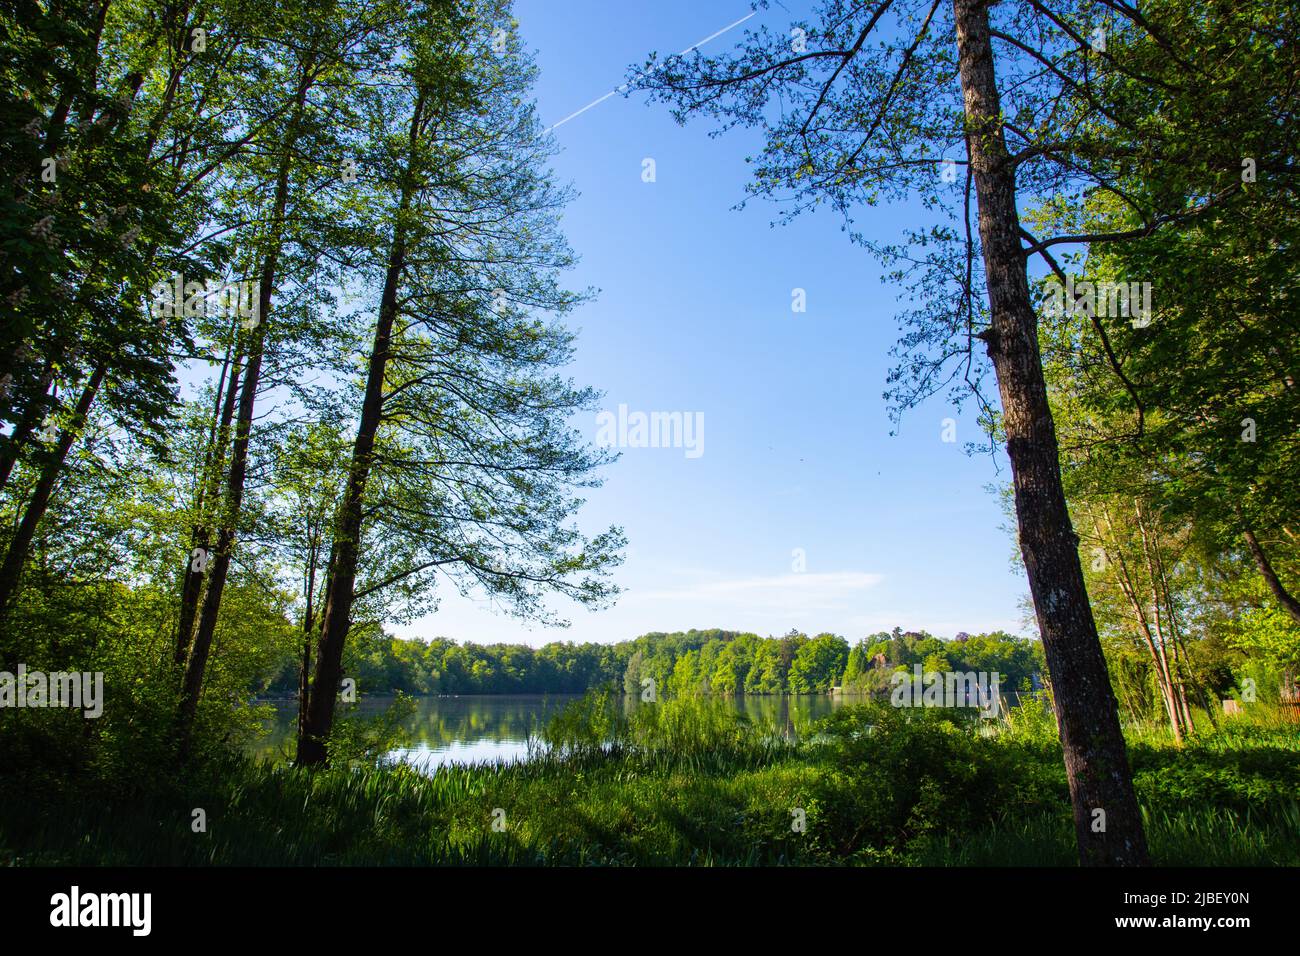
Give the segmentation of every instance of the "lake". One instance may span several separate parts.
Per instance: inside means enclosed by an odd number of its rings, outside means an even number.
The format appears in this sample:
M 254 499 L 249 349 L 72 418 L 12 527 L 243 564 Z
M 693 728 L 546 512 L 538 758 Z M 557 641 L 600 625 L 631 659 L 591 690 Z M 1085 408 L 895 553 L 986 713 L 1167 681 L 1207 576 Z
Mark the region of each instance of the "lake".
M 404 761 L 429 773 L 446 764 L 512 761 L 527 757 L 529 737 L 536 737 L 550 718 L 579 695 L 527 696 L 496 696 L 418 697 L 416 712 L 404 723 L 402 744 L 387 754 L 390 759 Z M 792 738 L 801 733 L 811 722 L 828 714 L 845 699 L 823 695 L 803 695 L 794 697 L 754 696 L 736 698 L 733 706 L 760 727 Z M 262 759 L 291 760 L 295 745 L 297 703 L 293 701 L 274 701 L 275 716 L 268 724 L 268 734 L 253 747 L 253 754 Z M 364 715 L 381 714 L 391 701 L 383 698 L 366 699 L 357 705 L 357 712 Z M 623 701 L 627 708 L 639 706 L 635 697 Z

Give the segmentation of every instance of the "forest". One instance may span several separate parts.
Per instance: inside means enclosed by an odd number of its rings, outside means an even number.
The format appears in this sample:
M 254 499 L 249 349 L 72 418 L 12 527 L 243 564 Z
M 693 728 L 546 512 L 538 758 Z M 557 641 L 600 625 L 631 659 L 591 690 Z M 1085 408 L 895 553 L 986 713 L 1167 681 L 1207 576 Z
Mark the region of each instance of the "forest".
M 1031 689 L 1033 675 L 1043 670 L 1041 651 L 1034 642 L 1001 633 L 973 636 L 962 633 L 951 641 L 897 628 L 861 639 L 853 644 L 834 634 L 807 635 L 794 631 L 779 638 L 712 629 L 673 633 L 650 633 L 632 640 L 606 644 L 553 642 L 536 649 L 528 645 L 483 645 L 438 639 L 425 643 L 365 633 L 357 634 L 344 672 L 354 676 L 359 688 L 378 694 L 569 694 L 620 686 L 628 695 L 640 695 L 647 678 L 667 696 L 679 697 L 829 693 L 833 687 L 855 694 L 887 689 L 888 681 L 872 680 L 871 673 L 922 664 L 925 671 L 983 671 L 1000 673 L 1006 689 Z M 298 663 L 288 658 L 280 672 L 249 689 L 258 694 L 291 694 L 297 691 Z
M 556 145 L 536 112 L 534 56 L 506 0 L 6 0 L 0 4 L 0 314 L 0 862 L 1005 864 L 1300 863 L 1300 691 L 1300 348 L 1299 7 L 1284 0 L 952 0 L 820 0 L 790 25 L 629 66 L 623 91 L 728 148 L 740 129 L 760 144 L 747 160 L 750 199 L 778 199 L 776 219 L 825 214 L 888 275 L 901 329 L 883 399 L 896 416 L 938 396 L 979 414 L 981 442 L 1010 463 L 999 489 L 1031 634 L 658 632 L 577 645 L 397 639 L 393 628 L 436 618 L 444 594 L 469 595 L 534 626 L 613 606 L 630 543 L 622 527 L 580 523 L 585 496 L 623 463 L 576 427 L 600 409 L 601 394 L 570 377 L 579 337 L 567 319 L 597 293 L 568 285 L 576 260 L 561 224 L 574 190 L 551 172 Z M 397 719 L 357 725 L 343 687 L 364 695 L 586 694 L 539 737 L 547 753 L 520 765 L 455 767 L 427 778 L 384 758 Z M 924 670 L 996 672 L 1028 701 L 991 730 L 939 713 L 909 715 L 887 706 L 890 675 Z M 775 740 L 726 710 L 735 696 L 834 694 L 858 699 L 798 740 Z M 27 674 L 100 675 L 103 715 L 16 703 L 19 667 Z M 292 698 L 297 709 L 292 758 L 274 766 L 249 761 L 245 747 L 263 730 L 257 697 Z M 870 207 L 909 201 L 931 218 L 897 242 L 870 231 Z M 197 850 L 178 811 L 201 796 L 231 822 L 213 847 Z M 589 828 L 562 813 L 560 796 L 586 773 Z M 650 687 L 661 705 L 626 715 L 610 702 Z M 488 826 L 494 808 L 520 823 L 507 839 Z M 792 805 L 807 810 L 809 840 L 788 827 Z

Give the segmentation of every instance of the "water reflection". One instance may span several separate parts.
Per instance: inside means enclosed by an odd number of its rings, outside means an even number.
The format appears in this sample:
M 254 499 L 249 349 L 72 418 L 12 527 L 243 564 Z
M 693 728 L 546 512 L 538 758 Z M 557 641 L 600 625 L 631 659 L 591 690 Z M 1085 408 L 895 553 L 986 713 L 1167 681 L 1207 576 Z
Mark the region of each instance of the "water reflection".
M 474 696 L 418 698 L 415 712 L 404 723 L 401 745 L 387 754 L 390 759 L 403 761 L 430 772 L 443 765 L 519 760 L 527 757 L 529 738 L 536 738 L 546 723 L 566 705 L 577 699 L 577 695 L 546 696 Z M 790 697 L 740 697 L 732 702 L 736 709 L 763 730 L 792 738 L 798 737 L 812 722 L 830 713 L 844 699 L 821 695 Z M 274 702 L 275 716 L 268 724 L 267 734 L 252 749 L 259 759 L 288 760 L 293 755 L 296 720 L 296 702 Z M 392 701 L 373 697 L 357 704 L 357 713 L 366 716 L 381 714 Z M 637 698 L 627 698 L 623 705 L 628 711 L 642 705 Z

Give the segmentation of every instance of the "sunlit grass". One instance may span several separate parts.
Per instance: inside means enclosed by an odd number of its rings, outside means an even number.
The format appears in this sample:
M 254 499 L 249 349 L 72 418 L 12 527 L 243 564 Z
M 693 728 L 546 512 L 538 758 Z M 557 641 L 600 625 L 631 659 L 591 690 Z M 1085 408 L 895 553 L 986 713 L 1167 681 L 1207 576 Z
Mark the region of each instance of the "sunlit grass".
M 24 864 L 411 865 L 1074 865 L 1074 840 L 1059 749 L 1039 715 L 1025 713 L 988 737 L 936 714 L 908 715 L 888 709 L 840 711 L 799 742 L 767 735 L 725 707 L 690 701 L 669 702 L 621 717 L 608 699 L 594 696 L 557 719 L 530 760 L 506 765 L 444 766 L 427 776 L 406 765 L 339 767 L 309 772 L 240 758 L 206 767 L 170 790 L 109 799 L 71 790 L 41 796 L 0 792 L 0 861 Z M 1131 741 L 1130 753 L 1153 859 L 1165 865 L 1300 865 L 1300 767 L 1294 723 L 1259 718 L 1224 721 L 1218 731 L 1197 735 L 1179 748 L 1154 733 Z M 206 833 L 192 827 L 196 807 L 206 811 Z

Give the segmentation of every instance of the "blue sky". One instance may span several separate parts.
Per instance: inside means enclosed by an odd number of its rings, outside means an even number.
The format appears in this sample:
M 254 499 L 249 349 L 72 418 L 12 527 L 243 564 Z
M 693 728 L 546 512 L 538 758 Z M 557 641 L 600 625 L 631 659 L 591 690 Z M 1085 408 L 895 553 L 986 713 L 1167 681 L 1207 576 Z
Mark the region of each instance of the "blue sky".
M 833 631 L 851 639 L 896 625 L 945 635 L 1001 628 L 1025 634 L 1019 603 L 1028 587 L 1009 562 L 1014 544 L 990 484 L 1010 478 L 1004 456 L 967 456 L 962 443 L 980 439 L 972 408 L 959 414 L 939 399 L 907 413 L 894 437 L 883 394 L 900 306 L 871 255 L 850 243 L 833 216 L 805 217 L 790 226 L 770 228 L 777 206 L 761 200 L 738 212 L 757 138 L 742 130 L 711 139 L 707 121 L 677 127 L 665 108 L 619 95 L 556 127 L 556 173 L 581 194 L 565 213 L 564 230 L 581 260 L 570 286 L 595 286 L 601 293 L 571 317 L 580 333 L 572 377 L 605 392 L 602 408 L 702 414 L 703 454 L 689 459 L 681 448 L 629 448 L 605 473 L 606 485 L 590 494 L 579 523 L 590 532 L 619 523 L 629 538 L 628 558 L 615 577 L 626 592 L 612 609 L 595 612 L 556 603 L 573 625 L 565 630 L 533 627 L 445 589 L 438 613 L 396 630 L 401 636 L 541 644 L 550 640 L 617 641 L 653 630 L 719 627 L 768 633 Z M 536 92 L 542 122 L 556 123 L 622 83 L 627 67 L 651 52 L 678 52 L 750 13 L 745 0 L 664 0 L 650 4 L 581 0 L 516 0 L 523 41 L 535 51 L 542 76 Z M 857 222 L 873 238 L 893 242 L 913 222 L 908 208 L 887 206 L 864 213 Z M 745 25 L 783 29 L 803 4 L 761 12 Z M 719 52 L 739 40 L 743 26 L 707 44 L 705 52 Z M 957 419 L 957 443 L 941 441 L 943 418 Z M 807 311 L 791 311 L 794 288 L 806 289 Z M 655 160 L 655 182 L 642 181 L 644 159 Z M 575 425 L 595 439 L 596 416 Z M 807 568 L 794 571 L 795 549 L 803 549 Z

